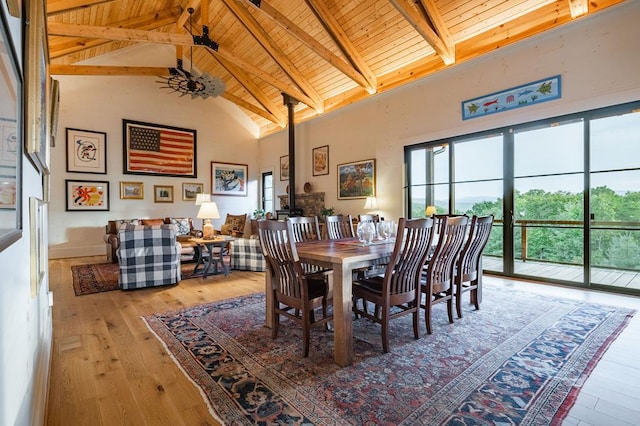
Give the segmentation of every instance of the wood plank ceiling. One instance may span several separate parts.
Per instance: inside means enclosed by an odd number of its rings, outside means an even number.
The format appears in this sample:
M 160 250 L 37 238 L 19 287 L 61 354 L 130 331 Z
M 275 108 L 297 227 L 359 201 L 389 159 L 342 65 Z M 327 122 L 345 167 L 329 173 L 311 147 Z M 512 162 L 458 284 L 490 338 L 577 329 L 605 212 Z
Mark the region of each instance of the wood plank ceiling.
M 295 116 L 298 122 L 358 101 L 590 14 L 597 12 L 625 0 L 143 0 L 47 0 L 49 51 L 52 75 L 145 75 L 155 78 L 168 74 L 169 63 L 166 68 L 77 65 L 78 63 L 138 43 L 159 43 L 176 45 L 176 57 L 184 57 L 185 69 L 190 65 L 189 51 L 193 51 L 193 66 L 198 70 L 221 78 L 227 87 L 222 97 L 240 106 L 259 127 L 262 136 L 286 127 L 286 107 L 283 103 L 282 92 L 298 100 Z M 194 35 L 202 35 L 203 24 L 208 27 L 210 39 L 218 43 L 218 49 L 195 44 L 189 32 L 189 7 L 195 10 L 192 17 Z

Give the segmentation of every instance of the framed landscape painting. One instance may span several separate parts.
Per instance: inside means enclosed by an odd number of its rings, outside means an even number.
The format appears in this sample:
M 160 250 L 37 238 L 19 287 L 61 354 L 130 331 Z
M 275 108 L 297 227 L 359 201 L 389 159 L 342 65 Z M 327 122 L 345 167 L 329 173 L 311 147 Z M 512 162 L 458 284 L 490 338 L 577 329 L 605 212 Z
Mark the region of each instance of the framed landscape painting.
M 173 203 L 173 186 L 163 185 L 154 185 L 154 202 L 159 203 Z
M 144 199 L 144 191 L 143 182 L 126 182 L 122 181 L 124 182 L 120 182 L 120 199 Z
M 337 166 L 338 182 L 338 199 L 353 199 L 370 197 L 375 196 L 375 160 L 371 159 L 356 162 L 340 164 Z
M 211 195 L 247 196 L 247 187 L 248 167 L 246 164 L 242 164 L 215 162 L 211 162 Z
M 67 157 L 67 172 L 107 174 L 106 163 L 106 133 L 72 128 L 66 128 Z
M 184 182 L 182 185 L 182 201 L 195 201 L 197 197 L 197 194 L 204 192 L 204 185 L 201 183 L 191 183 Z
M 313 171 L 313 176 L 328 175 L 329 173 L 329 145 L 318 147 L 313 149 L 312 159 Z
M 109 211 L 109 181 L 88 181 L 66 180 L 66 211 Z
M 280 159 L 280 181 L 284 181 L 289 179 L 289 156 L 281 156 Z

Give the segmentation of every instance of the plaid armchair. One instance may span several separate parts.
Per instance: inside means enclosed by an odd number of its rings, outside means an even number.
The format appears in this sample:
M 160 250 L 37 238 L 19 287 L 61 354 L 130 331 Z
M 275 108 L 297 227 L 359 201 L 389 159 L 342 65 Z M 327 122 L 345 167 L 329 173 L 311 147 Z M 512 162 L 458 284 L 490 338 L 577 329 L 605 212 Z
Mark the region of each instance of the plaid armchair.
M 177 240 L 175 225 L 155 225 L 151 226 L 126 224 L 121 226 L 118 233 L 120 241 L 120 246 L 117 252 L 119 263 L 119 287 L 124 290 L 176 284 L 180 282 L 181 278 L 180 259 L 181 247 Z

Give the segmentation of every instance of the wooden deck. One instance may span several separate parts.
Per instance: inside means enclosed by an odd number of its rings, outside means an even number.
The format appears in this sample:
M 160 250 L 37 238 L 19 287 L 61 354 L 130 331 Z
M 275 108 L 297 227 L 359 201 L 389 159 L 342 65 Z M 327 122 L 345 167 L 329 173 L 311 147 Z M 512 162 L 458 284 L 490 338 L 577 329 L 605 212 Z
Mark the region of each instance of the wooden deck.
M 516 274 L 565 281 L 575 282 L 581 285 L 584 281 L 584 274 L 581 266 L 542 262 L 528 260 L 525 262 L 516 259 L 514 269 Z M 592 268 L 591 283 L 595 284 L 634 290 L 640 294 L 640 272 L 634 272 L 619 270 L 599 268 Z M 485 271 L 489 272 L 493 271 L 502 272 L 502 259 L 498 258 L 485 256 L 483 259 L 483 266 Z

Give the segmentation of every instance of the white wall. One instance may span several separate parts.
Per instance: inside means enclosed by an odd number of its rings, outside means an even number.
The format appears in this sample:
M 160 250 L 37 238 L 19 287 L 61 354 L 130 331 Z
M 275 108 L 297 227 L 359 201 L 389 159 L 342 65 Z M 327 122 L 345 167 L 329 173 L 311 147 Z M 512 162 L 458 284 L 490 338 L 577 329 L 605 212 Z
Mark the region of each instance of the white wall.
M 403 214 L 403 146 L 458 135 L 636 100 L 640 100 L 640 27 L 637 22 L 640 15 L 640 1 L 623 4 L 533 38 L 496 51 L 484 57 L 454 66 L 448 70 L 296 126 L 296 181 L 299 194 L 305 182 L 311 182 L 315 191 L 325 191 L 325 205 L 335 207 L 337 213 L 357 215 L 364 212 L 364 200 L 337 200 L 337 164 L 374 158 L 376 162 L 378 207 L 382 216 L 396 219 Z M 553 76 L 562 75 L 562 99 L 466 121 L 461 120 L 461 101 Z M 278 169 L 279 157 L 288 153 L 288 132 L 283 131 L 260 139 L 261 167 Z M 328 144 L 330 148 L 330 175 L 313 177 L 310 164 L 312 148 Z M 276 195 L 285 194 L 286 182 L 281 182 L 276 174 Z
M 44 410 L 44 394 L 48 372 L 49 353 L 51 341 L 51 311 L 49 306 L 48 279 L 48 270 L 37 291 L 37 296 L 31 295 L 30 260 L 29 196 L 42 197 L 42 187 L 40 175 L 23 154 L 22 161 L 22 238 L 0 253 L 0 425 L 28 425 L 41 423 Z M 19 19 L 8 17 L 12 39 L 20 62 L 22 57 L 21 32 L 21 24 Z M 1 11 L 7 17 L 6 2 L 1 2 Z
M 104 227 L 109 219 L 181 216 L 196 217 L 197 209 L 193 202 L 181 201 L 182 182 L 203 183 L 207 192 L 211 190 L 210 161 L 248 164 L 249 178 L 248 197 L 215 196 L 222 218 L 213 222 L 218 229 L 226 214 L 251 213 L 257 206 L 257 127 L 236 106 L 221 98 L 195 99 L 162 88 L 155 77 L 85 77 L 55 76 L 60 82 L 60 112 L 56 146 L 52 150 L 51 211 L 49 241 L 51 258 L 99 254 L 106 254 L 103 241 Z M 197 130 L 197 179 L 187 178 L 123 174 L 123 119 L 127 119 Z M 66 173 L 66 127 L 107 132 L 107 174 Z M 65 183 L 66 179 L 108 181 L 110 186 L 110 211 L 65 211 Z M 93 64 L 162 66 L 175 67 L 175 53 L 171 47 L 149 45 L 120 52 Z M 120 200 L 120 181 L 144 182 L 144 200 Z M 153 185 L 173 185 L 174 203 L 154 203 Z M 200 220 L 194 221 L 200 227 Z

